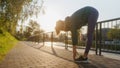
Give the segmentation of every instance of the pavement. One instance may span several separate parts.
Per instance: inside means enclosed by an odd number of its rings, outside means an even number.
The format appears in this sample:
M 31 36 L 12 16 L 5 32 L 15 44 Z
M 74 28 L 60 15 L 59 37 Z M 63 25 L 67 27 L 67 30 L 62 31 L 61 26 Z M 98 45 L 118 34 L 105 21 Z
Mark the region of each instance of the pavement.
M 103 55 L 104 56 L 100 56 L 93 54 L 96 52 L 89 54 L 89 58 L 90 62 L 88 63 L 75 63 L 72 58 L 72 52 L 70 48 L 67 49 L 67 51 L 64 47 L 52 45 L 52 46 L 49 44 L 45 44 L 44 46 L 41 44 L 37 44 L 30 42 L 19 42 L 6 56 L 2 62 L 0 64 L 0 68 L 120 68 L 120 62 L 119 58 L 117 59 L 113 59 L 114 55 L 112 55 L 112 57 L 108 57 Z M 84 52 L 81 51 L 78 56 Z M 110 53 L 109 56 L 111 56 L 111 55 Z M 57 42 L 56 45 L 58 44 Z

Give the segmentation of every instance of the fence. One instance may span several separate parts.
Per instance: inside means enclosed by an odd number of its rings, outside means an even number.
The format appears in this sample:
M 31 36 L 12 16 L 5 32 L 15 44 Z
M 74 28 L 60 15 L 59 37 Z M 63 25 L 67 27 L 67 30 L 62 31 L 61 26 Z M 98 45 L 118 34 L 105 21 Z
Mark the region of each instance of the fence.
M 42 41 L 44 46 L 45 44 L 45 42 L 51 42 L 51 45 L 53 45 L 53 42 L 61 42 L 65 43 L 65 49 L 69 48 L 68 47 L 68 36 L 67 38 L 68 34 L 67 32 L 65 33 L 60 34 L 59 37 L 56 37 L 56 36 L 55 32 L 47 32 L 42 34 L 42 38 L 40 38 L 44 41 Z
M 98 22 L 96 25 L 96 54 L 100 53 L 99 54 L 100 56 L 102 51 L 116 53 L 120 53 L 120 18 L 114 18 L 116 19 L 112 19 Z

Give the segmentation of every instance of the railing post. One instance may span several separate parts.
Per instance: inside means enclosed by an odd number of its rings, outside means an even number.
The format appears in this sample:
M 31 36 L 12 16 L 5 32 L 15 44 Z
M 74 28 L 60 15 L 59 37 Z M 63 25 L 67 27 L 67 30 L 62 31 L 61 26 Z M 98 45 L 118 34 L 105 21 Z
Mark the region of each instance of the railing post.
M 45 34 L 43 32 L 43 45 L 44 47 L 45 39 Z
M 65 49 L 68 49 L 68 32 L 66 32 L 65 37 Z
M 97 56 L 98 54 L 98 22 L 96 25 L 96 30 L 95 34 L 96 32 L 95 37 L 95 52 Z
M 100 41 L 99 46 L 99 54 L 101 57 L 101 52 L 102 40 L 102 23 L 100 23 L 100 36 L 99 43 Z

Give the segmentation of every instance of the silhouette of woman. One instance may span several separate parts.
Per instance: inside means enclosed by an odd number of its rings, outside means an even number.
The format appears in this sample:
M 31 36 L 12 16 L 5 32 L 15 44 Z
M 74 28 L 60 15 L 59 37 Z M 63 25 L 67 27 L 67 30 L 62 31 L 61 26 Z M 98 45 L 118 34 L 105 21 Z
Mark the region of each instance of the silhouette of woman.
M 87 7 L 84 7 L 78 10 L 70 16 L 65 18 L 65 21 L 61 21 L 61 20 L 56 23 L 56 32 L 58 35 L 61 30 L 66 31 L 71 31 L 72 35 L 72 39 L 73 51 L 73 58 L 76 62 L 87 61 L 88 59 L 88 54 L 90 49 L 92 45 L 93 35 L 94 30 L 98 17 L 99 13 L 98 12 L 95 8 L 89 6 L 85 6 Z M 85 50 L 83 56 L 80 56 L 80 57 L 76 59 L 75 56 L 76 58 L 76 54 L 77 52 L 76 47 L 78 44 L 78 34 L 77 30 L 78 30 L 83 26 L 84 26 L 87 25 L 88 26 L 87 33 L 87 42 Z

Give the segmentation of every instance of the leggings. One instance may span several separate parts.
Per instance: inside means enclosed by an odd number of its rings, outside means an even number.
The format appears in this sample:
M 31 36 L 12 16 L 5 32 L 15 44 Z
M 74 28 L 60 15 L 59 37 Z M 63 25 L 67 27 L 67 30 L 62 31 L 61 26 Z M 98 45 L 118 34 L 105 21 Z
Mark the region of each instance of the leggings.
M 88 23 L 87 36 L 87 42 L 85 50 L 85 53 L 88 54 L 90 49 L 92 45 L 93 37 L 94 30 L 98 17 L 98 12 L 93 12 L 95 13 L 91 13 L 88 18 Z

